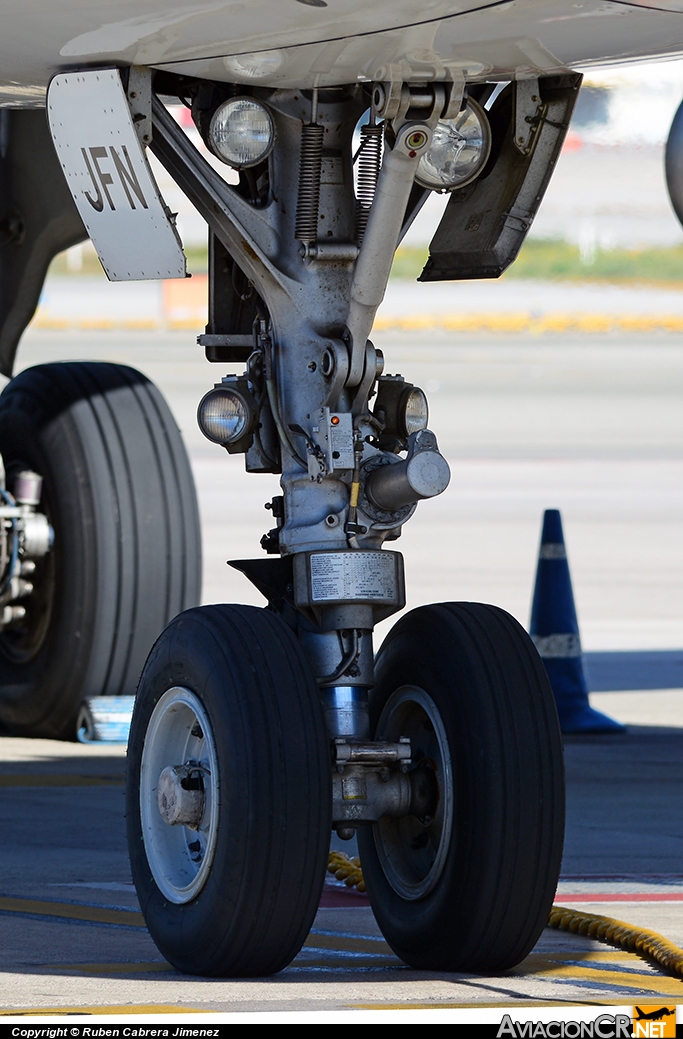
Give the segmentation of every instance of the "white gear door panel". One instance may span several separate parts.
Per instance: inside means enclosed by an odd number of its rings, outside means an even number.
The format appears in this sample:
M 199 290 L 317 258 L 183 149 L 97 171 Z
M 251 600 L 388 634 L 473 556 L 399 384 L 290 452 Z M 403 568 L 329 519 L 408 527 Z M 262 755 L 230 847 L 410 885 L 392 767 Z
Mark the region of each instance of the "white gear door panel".
M 125 281 L 186 277 L 186 263 L 180 238 L 154 179 L 136 131 L 118 70 L 106 69 L 60 74 L 53 78 L 48 89 L 47 114 L 54 145 L 73 198 L 108 278 L 113 281 Z

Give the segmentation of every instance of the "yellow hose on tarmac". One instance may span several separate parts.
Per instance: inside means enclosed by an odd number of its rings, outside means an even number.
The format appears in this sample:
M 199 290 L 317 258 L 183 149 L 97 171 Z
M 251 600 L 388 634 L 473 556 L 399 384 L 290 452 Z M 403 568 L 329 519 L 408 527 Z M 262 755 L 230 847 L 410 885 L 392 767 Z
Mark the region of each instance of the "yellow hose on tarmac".
M 344 882 L 348 887 L 356 887 L 359 892 L 365 892 L 366 890 L 359 858 L 350 859 L 348 855 L 341 852 L 333 851 L 329 854 L 327 870 L 339 880 Z
M 668 972 L 679 977 L 683 977 L 683 951 L 657 932 L 632 925 L 616 919 L 559 906 L 553 905 L 550 915 L 549 926 L 589 937 L 647 957 L 653 960 Z
M 683 951 L 663 936 L 652 930 L 637 927 L 619 920 L 553 904 L 549 920 L 550 927 L 583 935 L 649 958 L 674 976 L 683 977 Z M 348 886 L 355 887 L 362 892 L 366 890 L 359 858 L 350 859 L 344 852 L 330 852 L 327 870 Z

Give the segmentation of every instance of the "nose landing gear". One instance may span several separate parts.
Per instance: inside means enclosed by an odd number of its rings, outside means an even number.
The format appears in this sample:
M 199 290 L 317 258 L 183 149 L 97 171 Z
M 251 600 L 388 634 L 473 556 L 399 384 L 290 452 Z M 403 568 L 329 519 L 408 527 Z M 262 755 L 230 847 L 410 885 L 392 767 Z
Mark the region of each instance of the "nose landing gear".
M 519 962 L 539 936 L 552 902 L 562 848 L 562 758 L 552 695 L 532 643 L 512 618 L 493 607 L 470 604 L 433 605 L 409 614 L 396 625 L 374 662 L 372 628 L 405 605 L 402 557 L 382 546 L 397 537 L 419 502 L 444 491 L 450 473 L 430 430 L 425 395 L 398 376 L 384 375 L 382 356 L 367 339 L 403 225 L 409 221 L 425 192 L 413 190 L 416 170 L 438 120 L 458 111 L 461 99 L 453 83 L 387 96 L 376 90 L 365 141 L 377 141 L 379 124 L 387 146 L 375 184 L 364 175 L 358 218 L 352 164 L 354 124 L 370 102 L 362 85 L 319 91 L 249 89 L 274 126 L 274 147 L 231 188 L 199 156 L 157 100 L 154 104 L 154 150 L 203 213 L 211 229 L 211 322 L 203 341 L 211 360 L 247 361 L 246 371 L 229 375 L 202 401 L 200 424 L 211 440 L 244 455 L 248 471 L 281 473 L 282 496 L 271 503 L 277 526 L 262 540 L 270 558 L 234 562 L 268 599 L 268 609 L 213 605 L 179 615 L 159 639 L 141 676 L 129 747 L 128 822 L 133 874 L 149 930 L 165 956 L 180 970 L 209 975 L 267 974 L 281 969 L 297 954 L 311 925 L 323 883 L 331 825 L 345 838 L 357 831 L 373 909 L 390 944 L 407 963 L 424 969 L 493 971 Z M 200 132 L 207 132 L 226 91 L 184 84 Z

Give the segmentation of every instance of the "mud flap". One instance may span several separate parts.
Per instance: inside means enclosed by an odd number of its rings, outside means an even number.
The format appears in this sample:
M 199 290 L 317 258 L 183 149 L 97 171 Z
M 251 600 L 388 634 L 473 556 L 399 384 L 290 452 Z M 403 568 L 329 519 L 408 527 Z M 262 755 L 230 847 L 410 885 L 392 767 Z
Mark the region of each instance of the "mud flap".
M 477 180 L 452 194 L 440 223 L 430 244 L 430 254 L 419 281 L 461 280 L 498 277 L 516 258 L 541 202 L 563 144 L 582 80 L 580 73 L 542 78 L 530 85 L 529 80 L 511 84 L 499 96 L 489 113 L 493 137 L 492 152 L 486 167 Z
M 159 192 L 137 131 L 119 70 L 105 69 L 59 74 L 51 80 L 47 97 L 47 115 L 55 149 L 73 199 L 109 279 L 113 281 L 123 281 L 186 277 L 185 258 L 173 217 Z

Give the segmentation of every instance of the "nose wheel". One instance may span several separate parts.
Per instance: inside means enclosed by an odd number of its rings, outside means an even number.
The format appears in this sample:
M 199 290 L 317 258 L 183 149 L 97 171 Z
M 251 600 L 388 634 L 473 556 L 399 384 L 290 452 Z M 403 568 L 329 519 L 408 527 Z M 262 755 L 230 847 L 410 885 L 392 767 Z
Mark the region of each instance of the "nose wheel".
M 542 665 L 527 634 L 512 617 L 492 605 L 451 603 L 423 607 L 404 616 L 393 628 L 378 654 L 371 708 L 376 740 L 391 740 L 410 736 L 414 769 L 422 769 L 435 788 L 428 814 L 381 821 L 358 831 L 362 867 L 373 910 L 383 934 L 395 952 L 410 966 L 420 969 L 495 972 L 517 964 L 530 952 L 547 922 L 559 874 L 564 834 L 564 780 L 562 747 L 552 693 Z
M 147 926 L 162 954 L 179 970 L 204 976 L 254 976 L 271 974 L 285 967 L 301 949 L 317 911 L 326 868 L 331 822 L 331 781 L 328 746 L 316 684 L 292 631 L 273 612 L 245 606 L 208 606 L 183 613 L 170 624 L 154 646 L 142 675 L 132 722 L 128 756 L 127 813 L 132 873 Z

